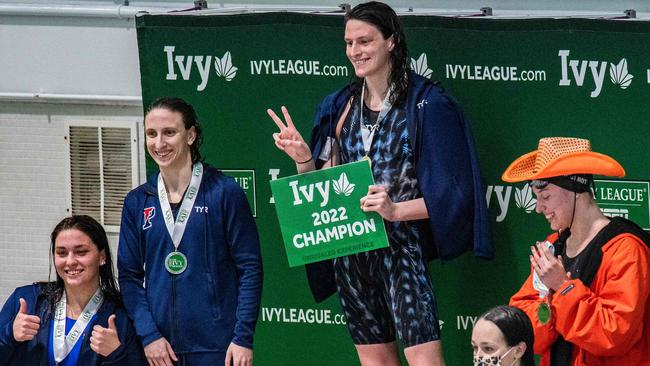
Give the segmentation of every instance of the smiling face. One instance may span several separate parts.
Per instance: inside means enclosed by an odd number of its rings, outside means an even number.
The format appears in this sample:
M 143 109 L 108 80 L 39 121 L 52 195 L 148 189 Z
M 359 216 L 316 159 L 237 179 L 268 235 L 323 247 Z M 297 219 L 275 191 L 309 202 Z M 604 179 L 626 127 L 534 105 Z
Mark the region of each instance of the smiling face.
M 99 285 L 99 268 L 106 262 L 106 255 L 104 251 L 99 251 L 97 246 L 92 241 L 90 237 L 80 230 L 74 229 L 68 229 L 60 232 L 55 240 L 54 249 L 54 263 L 58 276 L 63 280 L 66 291 L 75 290 L 88 289 L 95 290 Z
M 392 36 L 387 39 L 385 39 L 377 27 L 369 23 L 355 19 L 349 19 L 345 26 L 345 31 L 346 55 L 354 67 L 356 76 L 362 78 L 381 76 L 387 79 L 389 75 L 391 66 L 389 56 L 394 46 Z
M 145 118 L 145 130 L 147 150 L 162 171 L 164 169 L 180 170 L 187 165 L 191 165 L 192 161 L 190 147 L 195 140 L 196 134 L 194 128 L 186 129 L 181 114 L 164 108 L 154 108 L 149 112 Z
M 500 364 L 507 365 L 511 364 L 515 362 L 514 352 L 509 352 L 512 347 L 508 346 L 504 336 L 500 329 L 491 321 L 481 318 L 476 323 L 473 329 L 472 334 L 471 341 L 473 349 L 473 353 L 474 357 L 482 357 L 485 359 L 490 359 L 494 357 L 502 359 Z
M 574 212 L 574 201 L 575 197 L 574 193 L 551 183 L 542 188 L 532 187 L 533 191 L 537 199 L 536 208 L 536 212 L 544 215 L 549 223 L 552 230 L 556 231 L 568 228 L 571 224 Z

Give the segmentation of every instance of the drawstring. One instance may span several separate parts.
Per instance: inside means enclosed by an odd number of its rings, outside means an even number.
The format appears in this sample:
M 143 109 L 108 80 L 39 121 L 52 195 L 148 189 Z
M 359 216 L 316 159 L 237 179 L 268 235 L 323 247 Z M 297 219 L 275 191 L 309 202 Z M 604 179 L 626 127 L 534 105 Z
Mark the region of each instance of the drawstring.
M 571 230 L 573 222 L 574 222 L 576 209 L 577 194 L 578 193 L 574 192 L 574 202 L 571 222 L 569 227 L 563 230 L 562 229 L 558 230 L 557 235 L 558 233 L 558 238 L 556 242 L 554 253 L 555 256 L 560 255 L 564 253 L 564 248 L 566 245 L 566 241 L 571 234 Z
M 576 208 L 577 194 L 579 193 L 575 192 L 574 193 L 574 202 L 572 216 L 571 222 L 569 226 L 569 231 L 572 227 L 572 225 L 574 221 L 575 217 Z

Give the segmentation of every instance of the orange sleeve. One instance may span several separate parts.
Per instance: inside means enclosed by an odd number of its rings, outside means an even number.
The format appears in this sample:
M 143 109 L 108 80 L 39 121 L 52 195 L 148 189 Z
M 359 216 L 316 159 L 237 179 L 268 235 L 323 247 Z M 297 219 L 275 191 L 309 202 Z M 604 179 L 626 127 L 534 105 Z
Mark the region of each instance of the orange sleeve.
M 621 234 L 604 246 L 602 262 L 590 289 L 579 280 L 571 280 L 562 285 L 553 296 L 551 308 L 555 318 L 555 328 L 568 341 L 592 354 L 599 356 L 613 356 L 625 354 L 643 334 L 644 316 L 650 290 L 650 252 L 646 245 L 630 234 Z
M 510 301 L 510 305 L 521 309 L 527 314 L 533 325 L 535 338 L 534 343 L 534 354 L 542 354 L 548 351 L 556 339 L 558 334 L 554 327 L 555 320 L 553 316 L 547 324 L 540 323 L 537 316 L 537 311 L 539 306 L 544 300 L 539 298 L 538 291 L 533 287 L 532 274 L 532 268 L 531 273 L 526 280 L 520 290 L 511 297 Z

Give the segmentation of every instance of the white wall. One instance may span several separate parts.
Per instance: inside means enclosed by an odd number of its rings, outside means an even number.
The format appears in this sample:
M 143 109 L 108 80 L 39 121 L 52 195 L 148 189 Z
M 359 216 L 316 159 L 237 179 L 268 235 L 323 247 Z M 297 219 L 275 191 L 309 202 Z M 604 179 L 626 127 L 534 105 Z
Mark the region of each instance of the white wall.
M 133 19 L 108 19 L 96 18 L 88 19 L 68 17 L 20 17 L 0 16 L 0 47 L 2 54 L 0 72 L 0 93 L 4 92 L 111 95 L 124 96 L 141 96 L 136 32 Z
M 103 117 L 110 119 L 116 115 L 142 121 L 142 109 L 138 101 L 141 95 L 137 42 L 134 19 L 0 15 L 0 153 L 0 209 L 4 212 L 0 221 L 0 304 L 4 302 L 14 288 L 20 285 L 48 279 L 49 234 L 58 221 L 69 214 L 67 198 L 68 184 L 65 134 L 62 116 Z M 47 103 L 40 102 L 43 98 L 30 98 L 34 94 L 54 97 Z M 114 252 L 116 245 L 116 234 L 110 234 L 110 239 Z M 87 105 L 83 99 L 95 100 Z
M 0 301 L 4 301 L 10 290 L 18 284 L 47 279 L 48 259 L 47 254 L 48 230 L 57 220 L 65 215 L 65 195 L 61 194 L 65 188 L 63 159 L 64 151 L 62 129 L 49 123 L 46 115 L 28 115 L 21 113 L 14 114 L 2 113 L 0 117 L 0 192 L 0 206 L 3 212 L 3 220 L 0 220 L 0 285 Z
M 46 103 L 16 103 L 0 102 L 0 179 L 0 207 L 3 211 L 0 223 L 0 304 L 4 302 L 15 287 L 48 279 L 50 232 L 59 220 L 69 215 L 67 193 L 69 187 L 64 122 L 72 117 L 111 121 L 128 119 L 143 120 L 141 107 L 110 106 Z M 117 233 L 109 233 L 109 240 L 114 255 L 117 242 Z

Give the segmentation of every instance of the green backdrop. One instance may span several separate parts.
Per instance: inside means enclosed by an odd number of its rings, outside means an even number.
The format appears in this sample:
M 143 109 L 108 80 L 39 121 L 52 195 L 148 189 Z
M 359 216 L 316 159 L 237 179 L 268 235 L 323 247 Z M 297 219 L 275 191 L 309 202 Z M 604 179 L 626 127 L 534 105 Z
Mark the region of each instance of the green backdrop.
M 482 166 L 497 259 L 485 262 L 468 254 L 448 263 L 433 262 L 430 267 L 438 297 L 445 359 L 450 366 L 469 364 L 471 356 L 470 337 L 472 325 L 478 315 L 490 307 L 507 302 L 529 273 L 528 247 L 537 240 L 543 239 L 549 229 L 543 217 L 534 214 L 534 199 L 523 184 L 506 184 L 500 180 L 501 173 L 514 158 L 535 148 L 541 136 L 574 136 L 590 138 L 595 150 L 616 157 L 636 183 L 620 182 L 608 183 L 614 190 L 633 187 L 643 196 L 640 202 L 622 194 L 614 203 L 618 214 L 627 215 L 648 229 L 648 182 L 650 163 L 646 146 L 650 133 L 648 98 L 650 94 L 650 23 L 575 19 L 504 20 L 409 16 L 403 18 L 413 69 L 438 81 L 460 101 L 471 121 Z M 262 309 L 255 337 L 255 364 L 262 365 L 352 365 L 358 363 L 351 341 L 346 331 L 337 297 L 315 305 L 308 290 L 303 268 L 288 268 L 268 181 L 296 173 L 293 163 L 274 146 L 271 135 L 277 128 L 264 112 L 286 104 L 299 130 L 308 138 L 315 109 L 324 96 L 350 82 L 354 73 L 344 53 L 342 16 L 280 13 L 221 16 L 139 16 L 137 21 L 144 106 L 158 97 L 168 95 L 182 96 L 195 106 L 205 132 L 203 151 L 207 162 L 226 170 L 235 170 L 240 182 L 245 182 L 262 240 L 265 276 Z

